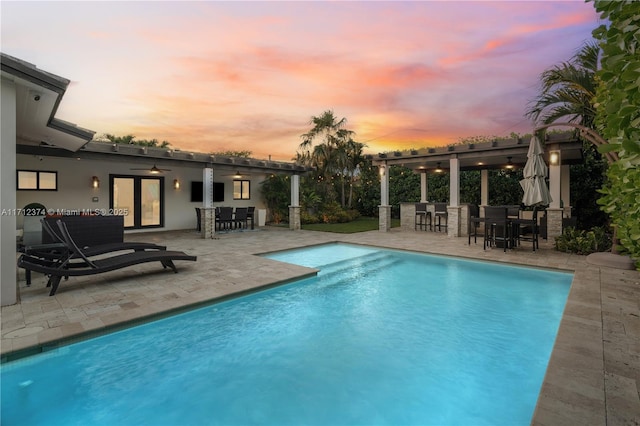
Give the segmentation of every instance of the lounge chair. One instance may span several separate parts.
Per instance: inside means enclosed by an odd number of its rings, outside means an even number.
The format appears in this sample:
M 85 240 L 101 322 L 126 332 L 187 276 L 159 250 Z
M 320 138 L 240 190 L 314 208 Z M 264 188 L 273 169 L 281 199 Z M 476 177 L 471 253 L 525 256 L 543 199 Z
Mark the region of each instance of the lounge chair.
M 51 227 L 50 222 L 43 218 L 41 221 L 42 229 L 48 235 L 48 240 L 54 242 L 41 244 L 24 246 L 21 251 L 31 256 L 49 260 L 55 263 L 61 264 L 71 259 L 77 258 L 73 253 L 69 251 L 66 243 L 62 237 Z M 166 250 L 166 246 L 158 245 L 152 243 L 132 242 L 114 242 L 83 247 L 83 251 L 86 256 L 90 257 L 113 252 L 133 250 L 135 251 L 144 250 Z M 27 286 L 31 285 L 31 275 L 28 269 L 25 276 Z M 81 264 L 79 263 L 73 263 L 74 268 Z
M 54 260 L 23 253 L 18 260 L 18 266 L 30 271 L 40 272 L 49 276 L 51 288 L 50 297 L 56 293 L 62 277 L 93 275 L 111 271 L 143 263 L 158 261 L 166 268 L 171 268 L 175 273 L 179 272 L 172 261 L 179 260 L 197 261 L 197 257 L 178 251 L 154 250 L 140 250 L 98 259 L 90 259 L 83 249 L 79 248 L 69 233 L 64 222 L 58 220 L 57 224 L 60 229 L 60 234 L 66 243 L 66 249 L 70 254 L 66 260 L 55 259 Z

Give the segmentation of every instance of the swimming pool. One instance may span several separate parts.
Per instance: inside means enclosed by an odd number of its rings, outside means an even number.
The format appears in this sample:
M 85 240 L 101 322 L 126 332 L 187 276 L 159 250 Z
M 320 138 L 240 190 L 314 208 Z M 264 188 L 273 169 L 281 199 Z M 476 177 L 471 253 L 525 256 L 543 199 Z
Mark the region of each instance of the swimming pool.
M 270 254 L 269 258 L 321 268 L 318 276 L 64 347 L 2 365 L 2 424 L 226 424 L 332 424 L 529 424 L 571 282 L 572 274 L 507 266 L 341 244 Z

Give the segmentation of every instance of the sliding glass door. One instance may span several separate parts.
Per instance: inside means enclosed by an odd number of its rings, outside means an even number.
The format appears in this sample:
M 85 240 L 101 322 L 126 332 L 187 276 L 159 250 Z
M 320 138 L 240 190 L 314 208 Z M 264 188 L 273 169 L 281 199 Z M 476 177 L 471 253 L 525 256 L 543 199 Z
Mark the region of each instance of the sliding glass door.
M 120 175 L 110 175 L 110 209 L 115 214 L 123 214 L 125 217 L 125 228 L 134 229 L 160 227 L 164 226 L 164 177 L 155 177 Z

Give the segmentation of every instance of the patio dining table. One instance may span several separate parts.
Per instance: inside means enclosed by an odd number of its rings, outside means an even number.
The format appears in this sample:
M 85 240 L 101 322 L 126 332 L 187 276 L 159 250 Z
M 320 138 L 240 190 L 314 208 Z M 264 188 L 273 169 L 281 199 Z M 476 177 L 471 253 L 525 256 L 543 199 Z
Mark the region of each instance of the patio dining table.
M 533 251 L 536 251 L 538 232 L 538 228 L 535 214 L 532 219 L 520 218 L 520 210 L 518 206 L 485 206 L 485 217 L 471 217 L 469 221 L 468 238 L 468 245 L 470 245 L 472 235 L 476 244 L 478 234 L 477 230 L 480 224 L 484 224 L 483 241 L 483 250 L 495 244 L 497 247 L 497 240 L 501 241 L 503 249 L 506 253 L 507 248 L 516 248 L 519 244 L 521 231 L 525 226 L 531 228 L 533 245 Z

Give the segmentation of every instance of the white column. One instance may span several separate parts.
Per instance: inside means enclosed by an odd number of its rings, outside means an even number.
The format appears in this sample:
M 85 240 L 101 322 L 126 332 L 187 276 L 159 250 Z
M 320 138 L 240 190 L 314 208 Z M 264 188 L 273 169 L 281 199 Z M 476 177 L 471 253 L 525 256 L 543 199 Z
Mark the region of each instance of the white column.
M 214 172 L 213 168 L 207 167 L 203 169 L 203 203 L 200 213 L 201 237 L 207 239 L 214 238 L 215 232 L 215 212 L 213 204 L 213 192 Z
M 2 78 L 1 89 L 1 101 L 0 158 L 0 179 L 2 183 L 0 187 L 0 210 L 7 212 L 13 212 L 16 208 L 16 95 L 15 84 Z M 16 214 L 1 214 L 0 219 L 0 303 L 3 306 L 16 304 L 17 300 L 16 237 Z
M 557 165 L 553 164 L 549 165 L 549 187 L 550 193 L 552 200 L 548 208 L 555 209 L 560 209 L 561 191 L 561 166 L 559 160 Z
M 428 202 L 428 179 L 426 170 L 420 172 L 421 178 L 421 202 L 424 203 Z
M 486 206 L 488 205 L 489 201 L 489 178 L 488 169 L 482 169 L 481 172 L 481 205 Z
M 386 163 L 379 166 L 379 170 L 381 187 L 380 189 L 381 195 L 381 206 L 389 206 L 389 171 Z
M 213 185 L 214 179 L 213 172 L 213 168 L 208 167 L 203 169 L 203 208 L 213 208 Z
M 449 160 L 450 170 L 450 193 L 449 206 L 458 207 L 460 198 L 460 175 L 459 160 L 457 157 L 453 157 Z
M 564 208 L 566 209 L 567 213 L 570 213 L 571 200 L 570 197 L 570 165 L 561 165 L 561 199 L 563 202 Z M 571 216 L 569 214 L 567 216 Z
M 295 174 L 291 176 L 291 207 L 299 207 L 299 189 L 300 185 L 299 182 L 300 176 L 296 174 Z

